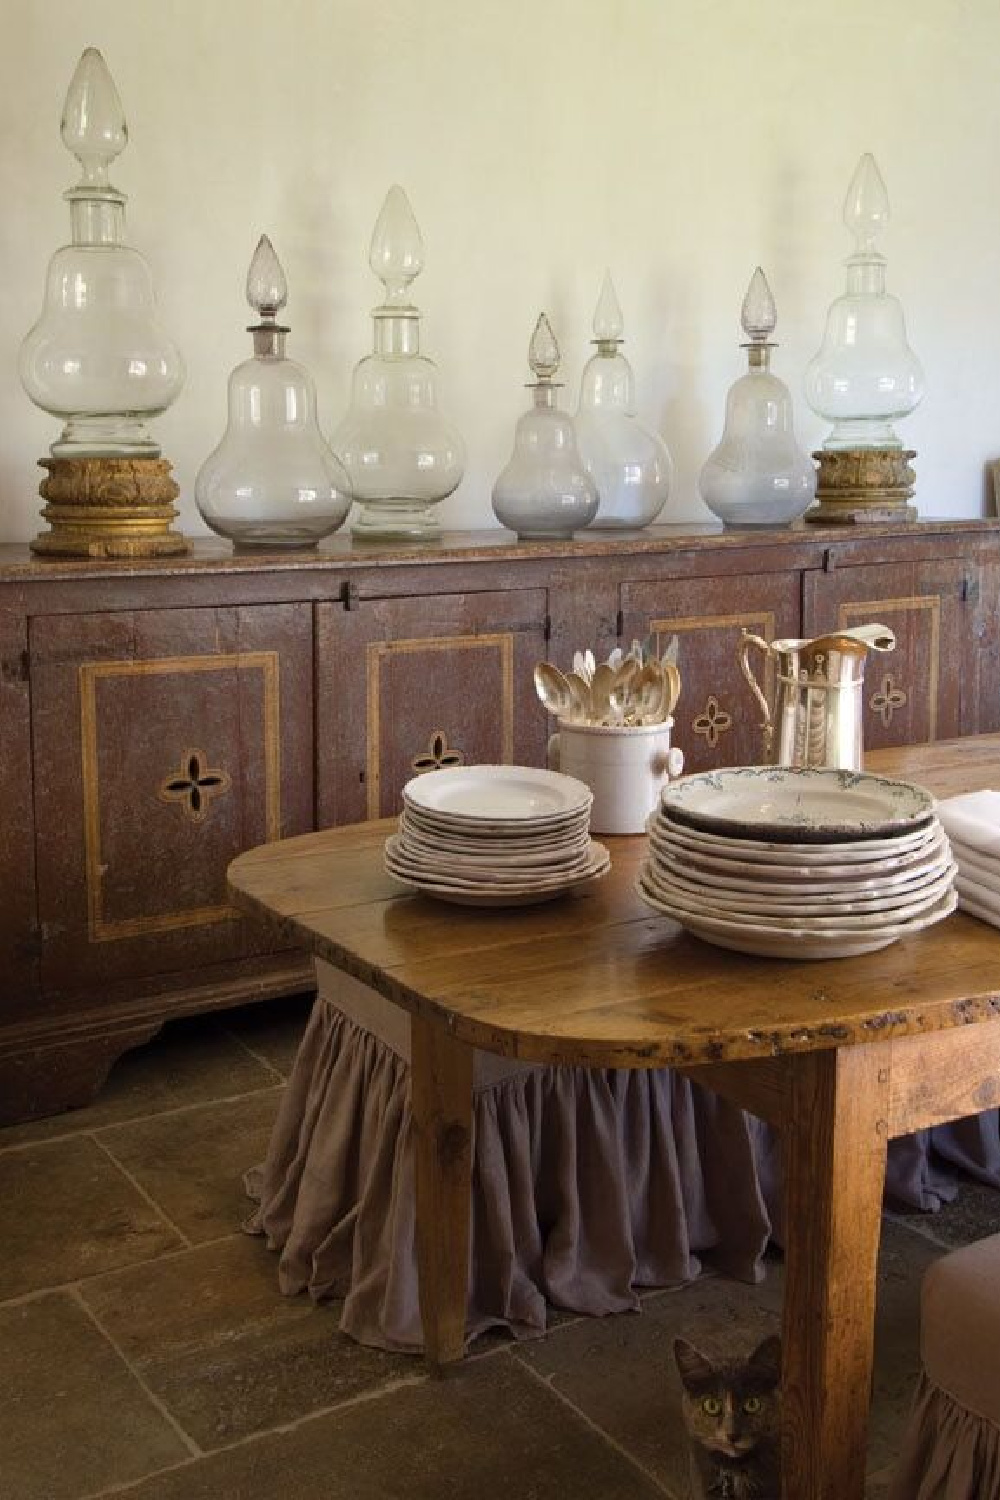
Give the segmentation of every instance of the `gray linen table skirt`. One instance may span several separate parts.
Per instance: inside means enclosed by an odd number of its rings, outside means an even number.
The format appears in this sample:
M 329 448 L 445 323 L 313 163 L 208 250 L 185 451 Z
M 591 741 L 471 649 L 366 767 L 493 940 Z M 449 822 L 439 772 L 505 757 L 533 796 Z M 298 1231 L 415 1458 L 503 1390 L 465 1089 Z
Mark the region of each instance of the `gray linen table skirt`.
M 758 1119 L 672 1071 L 538 1067 L 475 1052 L 473 1187 L 468 1340 L 497 1325 L 520 1337 L 538 1336 L 546 1327 L 546 1304 L 595 1316 L 639 1307 L 639 1290 L 692 1281 L 705 1265 L 741 1280 L 760 1280 L 768 1241 L 781 1239 L 778 1152 L 775 1134 Z M 260 1205 L 247 1227 L 279 1253 L 278 1272 L 282 1292 L 343 1299 L 341 1328 L 361 1343 L 417 1353 L 422 1347 L 417 1291 L 408 1016 L 356 981 L 318 962 L 319 993 L 278 1116 L 264 1165 L 248 1173 L 247 1188 Z M 895 1202 L 927 1210 L 955 1191 L 937 1151 L 1000 1187 L 1000 1146 L 995 1114 L 891 1144 L 887 1192 Z

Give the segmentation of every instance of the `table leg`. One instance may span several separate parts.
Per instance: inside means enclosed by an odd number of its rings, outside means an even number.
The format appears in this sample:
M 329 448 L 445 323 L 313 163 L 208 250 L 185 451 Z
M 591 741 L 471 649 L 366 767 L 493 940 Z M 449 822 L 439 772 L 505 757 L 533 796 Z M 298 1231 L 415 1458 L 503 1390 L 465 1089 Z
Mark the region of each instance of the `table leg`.
M 787 1060 L 790 1080 L 783 1134 L 786 1259 L 783 1336 L 783 1500 L 863 1500 L 873 1357 L 877 1259 L 888 1133 L 889 1045 L 875 1044 L 799 1054 Z
M 472 1048 L 455 1040 L 439 1022 L 411 1015 L 411 1102 L 415 1147 L 416 1225 L 420 1308 L 427 1359 L 439 1365 L 462 1359 L 464 1352 L 468 1288 L 471 1203 L 472 1121 Z

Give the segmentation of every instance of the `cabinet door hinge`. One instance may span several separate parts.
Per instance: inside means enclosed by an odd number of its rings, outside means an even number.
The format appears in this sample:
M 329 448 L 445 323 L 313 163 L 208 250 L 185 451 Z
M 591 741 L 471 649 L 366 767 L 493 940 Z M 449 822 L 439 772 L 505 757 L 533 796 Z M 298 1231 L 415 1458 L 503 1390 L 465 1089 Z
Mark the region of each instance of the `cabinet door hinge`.
M 15 656 L 0 660 L 0 681 L 7 682 L 28 682 L 30 677 L 30 659 L 28 650 L 24 649 Z
M 552 626 L 551 615 L 547 613 L 544 618 L 543 637 L 546 642 L 551 641 L 552 631 Z
M 623 637 L 624 629 L 624 611 L 619 607 L 616 617 L 616 636 L 619 640 Z
M 967 603 L 978 604 L 980 599 L 980 582 L 977 574 L 966 574 L 963 579 L 961 594 L 962 601 Z
M 825 573 L 830 573 L 834 571 L 836 567 L 836 554 L 833 548 L 824 549 L 822 566 Z
M 340 585 L 340 601 L 346 611 L 350 611 L 357 607 L 359 600 L 359 593 L 357 584 L 352 580 L 347 580 Z

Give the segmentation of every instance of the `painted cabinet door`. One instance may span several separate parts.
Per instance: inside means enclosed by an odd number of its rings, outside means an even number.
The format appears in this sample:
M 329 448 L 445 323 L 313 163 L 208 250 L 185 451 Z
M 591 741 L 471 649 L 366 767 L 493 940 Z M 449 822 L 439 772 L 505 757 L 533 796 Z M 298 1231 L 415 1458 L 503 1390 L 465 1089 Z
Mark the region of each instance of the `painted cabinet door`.
M 863 745 L 868 749 L 928 742 L 962 733 L 962 680 L 967 650 L 966 627 L 971 635 L 972 611 L 966 598 L 968 567 L 960 558 L 932 562 L 836 567 L 831 571 L 807 574 L 804 603 L 805 634 L 812 636 L 874 621 L 891 627 L 897 643 L 893 653 L 869 653 L 865 664 Z
M 334 604 L 317 605 L 317 700 L 318 816 L 322 827 L 398 814 L 402 787 L 413 775 L 445 765 L 505 763 L 544 764 L 548 724 L 533 687 L 533 665 L 545 657 L 546 590 L 523 590 L 357 601 L 350 610 Z
M 273 932 L 240 916 L 227 901 L 226 868 L 236 854 L 254 845 L 309 830 L 313 822 L 311 610 L 308 605 L 272 605 L 249 608 L 202 608 L 41 617 L 32 621 L 30 640 L 39 905 L 43 987 L 54 994 L 106 983 L 108 997 L 134 976 L 190 970 L 278 949 Z
M 768 641 L 798 634 L 800 611 L 800 579 L 798 573 L 680 579 L 622 586 L 622 643 L 654 634 L 663 650 L 676 633 L 682 690 L 674 716 L 673 742 L 684 751 L 687 771 L 696 771 L 716 766 L 759 763 L 762 753 L 762 715 L 740 668 L 737 652 L 744 628 Z M 769 661 L 758 652 L 752 657 L 770 702 L 774 681 Z

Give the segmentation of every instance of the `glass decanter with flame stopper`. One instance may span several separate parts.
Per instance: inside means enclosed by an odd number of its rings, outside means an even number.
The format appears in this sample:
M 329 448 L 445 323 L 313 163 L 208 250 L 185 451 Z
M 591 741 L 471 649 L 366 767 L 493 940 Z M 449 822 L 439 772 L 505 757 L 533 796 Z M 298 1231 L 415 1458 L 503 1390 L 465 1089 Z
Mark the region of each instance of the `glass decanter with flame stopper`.
M 529 365 L 536 379 L 531 386 L 533 405 L 517 420 L 512 457 L 495 482 L 492 495 L 493 509 L 501 524 L 516 532 L 519 539 L 566 539 L 592 522 L 599 506 L 597 490 L 578 449 L 573 419 L 557 407 L 558 384 L 554 380 L 560 361 L 560 352 L 547 316 L 541 313 L 529 343 Z
M 157 322 L 151 274 L 142 256 L 123 242 L 126 196 L 109 182 L 109 166 L 127 145 L 127 126 L 120 98 L 101 52 L 89 47 L 82 55 L 69 86 L 61 123 L 61 139 L 83 168 L 80 181 L 63 195 L 70 204 L 71 243 L 56 251 L 48 267 L 42 313 L 21 346 L 18 372 L 31 401 L 65 423 L 50 451 L 54 457 L 159 457 L 160 450 L 146 423 L 167 409 L 182 389 L 185 371 L 179 351 Z
M 788 524 L 804 512 L 815 496 L 816 472 L 813 463 L 795 440 L 791 396 L 786 385 L 770 370 L 771 340 L 778 319 L 774 300 L 763 270 L 757 266 L 742 304 L 741 321 L 747 340 L 748 370 L 728 391 L 723 437 L 702 468 L 698 483 L 705 505 L 728 526 L 774 527 Z
M 663 440 L 640 423 L 636 416 L 633 369 L 621 350 L 625 323 L 610 274 L 606 271 L 592 325 L 596 352 L 584 367 L 575 424 L 581 456 L 596 485 L 599 496 L 598 513 L 591 526 L 602 529 L 638 529 L 651 524 L 663 509 L 669 494 L 672 475 L 671 457 Z
M 885 184 L 872 155 L 867 152 L 860 160 L 846 196 L 843 219 L 855 239 L 855 251 L 847 260 L 847 290 L 829 308 L 822 346 L 805 371 L 804 390 L 811 408 L 834 425 L 823 445 L 825 449 L 902 448 L 892 423 L 915 409 L 923 394 L 924 380 L 921 364 L 908 344 L 900 302 L 885 290 L 886 258 L 876 249 L 876 240 L 889 221 L 889 202 Z
M 248 330 L 253 336 L 253 357 L 237 366 L 230 375 L 228 389 L 228 423 L 221 441 L 202 466 L 196 478 L 195 495 L 200 514 L 211 529 L 234 542 L 237 548 L 309 548 L 344 522 L 351 504 L 347 474 L 319 431 L 314 384 L 308 371 L 285 356 L 285 343 L 289 329 L 276 321 L 287 300 L 286 276 L 266 234 L 260 238 L 249 267 L 245 294 L 258 319 Z
M 350 407 L 331 441 L 347 472 L 359 510 L 352 527 L 354 536 L 376 540 L 398 538 L 432 539 L 441 533 L 433 508 L 456 489 L 464 473 L 465 451 L 460 433 L 438 408 L 438 373 L 435 365 L 420 352 L 420 312 L 411 301 L 409 287 L 423 267 L 423 247 L 418 225 L 403 188 L 393 185 L 384 202 L 372 237 L 369 264 L 386 289 L 382 303 L 373 310 L 374 352 L 360 361 L 354 372 Z

